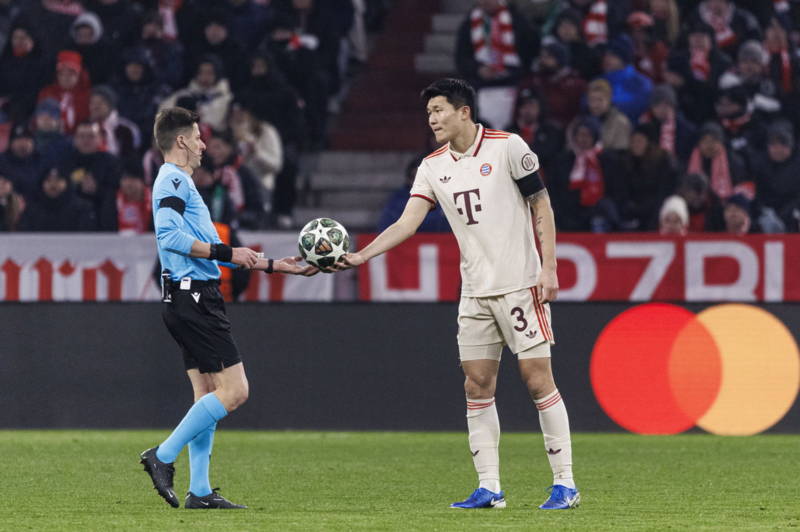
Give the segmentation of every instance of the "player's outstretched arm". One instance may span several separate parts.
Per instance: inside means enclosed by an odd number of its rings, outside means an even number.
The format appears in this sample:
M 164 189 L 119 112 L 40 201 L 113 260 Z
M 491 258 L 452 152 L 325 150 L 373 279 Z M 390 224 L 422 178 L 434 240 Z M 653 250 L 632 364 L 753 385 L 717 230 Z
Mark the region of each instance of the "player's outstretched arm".
M 556 270 L 557 265 L 555 251 L 556 233 L 553 210 L 550 203 L 549 194 L 545 188 L 528 197 L 528 201 L 533 212 L 536 236 L 540 244 L 542 264 L 542 270 L 539 278 L 538 287 L 539 301 L 543 303 L 556 300 L 558 293 L 558 282 Z
M 331 269 L 339 271 L 358 266 L 398 245 L 413 235 L 422 223 L 431 208 L 430 202 L 424 199 L 416 197 L 411 197 L 399 219 L 376 237 L 370 244 L 360 251 L 346 254 Z
M 277 259 L 259 258 L 253 269 L 265 271 L 267 273 L 280 273 L 307 276 L 312 276 L 320 272 L 319 268 L 306 264 L 304 265 L 300 264 L 302 257 L 298 256 L 293 256 Z

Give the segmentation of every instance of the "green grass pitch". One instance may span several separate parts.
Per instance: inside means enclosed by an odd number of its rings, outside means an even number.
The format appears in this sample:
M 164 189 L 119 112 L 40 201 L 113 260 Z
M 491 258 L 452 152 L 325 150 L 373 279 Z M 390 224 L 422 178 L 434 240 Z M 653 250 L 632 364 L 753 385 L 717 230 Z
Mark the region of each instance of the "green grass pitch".
M 732 438 L 696 434 L 666 437 L 646 437 L 624 434 L 575 434 L 573 440 L 576 476 L 584 498 L 580 509 L 544 513 L 535 507 L 545 499 L 550 476 L 540 434 L 504 434 L 501 443 L 501 474 L 508 501 L 507 509 L 467 511 L 448 509 L 448 503 L 466 496 L 477 486 L 464 434 L 445 433 L 267 432 L 222 430 L 217 431 L 212 467 L 212 484 L 232 500 L 250 505 L 244 511 L 192 511 L 170 508 L 156 494 L 138 462 L 138 452 L 166 437 L 167 431 L 0 431 L 3 508 L 0 512 L 0 530 L 146 530 L 229 531 L 262 530 L 296 531 L 467 530 L 615 530 L 770 530 L 800 528 L 800 478 L 797 467 L 800 450 L 800 436 L 778 435 Z M 177 462 L 176 489 L 183 494 L 188 487 L 186 452 Z

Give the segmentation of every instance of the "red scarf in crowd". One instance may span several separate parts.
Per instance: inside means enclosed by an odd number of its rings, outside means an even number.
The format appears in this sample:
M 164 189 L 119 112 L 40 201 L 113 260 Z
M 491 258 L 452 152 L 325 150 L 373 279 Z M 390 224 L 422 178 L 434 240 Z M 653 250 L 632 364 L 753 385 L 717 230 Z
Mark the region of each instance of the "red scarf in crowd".
M 733 192 L 733 188 L 730 173 L 727 152 L 723 147 L 716 156 L 712 159 L 711 166 L 710 186 L 713 191 L 719 198 L 724 200 L 731 196 Z M 702 158 L 698 148 L 695 148 L 690 157 L 688 168 L 688 173 L 696 173 L 705 174 Z
M 730 25 L 733 17 L 734 9 L 733 5 L 729 5 L 726 13 L 722 15 L 714 14 L 708 7 L 705 1 L 699 7 L 699 11 L 701 19 L 715 30 L 715 38 L 717 45 L 721 48 L 725 48 L 736 43 L 737 37 Z
M 489 66 L 498 71 L 504 70 L 508 67 L 521 67 L 521 61 L 516 49 L 511 15 L 504 3 L 494 14 L 489 14 L 478 8 L 473 9 L 470 14 L 471 36 L 475 59 L 481 64 Z
M 706 51 L 698 50 L 691 50 L 690 67 L 695 79 L 699 81 L 708 81 L 710 76 L 711 70 L 709 59 L 709 55 Z
M 575 150 L 575 160 L 570 175 L 570 190 L 580 190 L 580 205 L 589 207 L 596 205 L 604 195 L 604 177 L 601 165 L 599 159 L 599 155 L 602 151 L 602 147 L 598 144 L 589 150 L 581 151 Z
M 608 10 L 606 0 L 596 0 L 591 6 L 583 22 L 583 30 L 585 41 L 589 46 L 606 43 L 608 38 L 607 12 Z

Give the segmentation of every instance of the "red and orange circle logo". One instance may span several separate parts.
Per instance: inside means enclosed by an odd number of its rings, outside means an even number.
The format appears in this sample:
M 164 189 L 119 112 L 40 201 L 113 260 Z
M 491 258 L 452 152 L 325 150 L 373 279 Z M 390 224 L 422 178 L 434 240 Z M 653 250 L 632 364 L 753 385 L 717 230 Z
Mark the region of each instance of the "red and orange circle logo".
M 781 420 L 795 401 L 800 387 L 800 358 L 795 340 L 784 324 L 769 312 L 757 307 L 741 304 L 726 304 L 709 307 L 696 315 L 680 306 L 653 303 L 635 307 L 620 314 L 605 327 L 595 344 L 590 365 L 590 375 L 594 393 L 606 414 L 619 425 L 632 432 L 648 434 L 675 434 L 696 426 L 714 434 L 727 435 L 749 435 L 764 431 Z

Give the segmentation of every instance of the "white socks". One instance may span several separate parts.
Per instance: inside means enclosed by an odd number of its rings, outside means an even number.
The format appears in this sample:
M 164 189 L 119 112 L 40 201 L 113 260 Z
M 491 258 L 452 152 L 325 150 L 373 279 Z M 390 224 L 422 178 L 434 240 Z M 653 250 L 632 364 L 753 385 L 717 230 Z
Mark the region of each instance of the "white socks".
M 500 427 L 494 397 L 490 399 L 467 399 L 467 420 L 469 435 L 469 444 L 473 459 L 474 466 L 478 474 L 479 482 L 479 487 L 484 488 L 496 493 L 500 492 L 499 469 L 499 451 Z
M 568 415 L 563 401 L 557 389 L 541 399 L 533 400 L 539 412 L 540 424 L 544 439 L 544 445 L 554 477 L 553 484 L 559 484 L 572 489 L 576 487 L 573 479 L 572 470 L 571 443 Z

